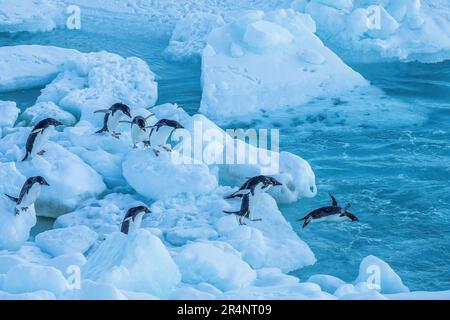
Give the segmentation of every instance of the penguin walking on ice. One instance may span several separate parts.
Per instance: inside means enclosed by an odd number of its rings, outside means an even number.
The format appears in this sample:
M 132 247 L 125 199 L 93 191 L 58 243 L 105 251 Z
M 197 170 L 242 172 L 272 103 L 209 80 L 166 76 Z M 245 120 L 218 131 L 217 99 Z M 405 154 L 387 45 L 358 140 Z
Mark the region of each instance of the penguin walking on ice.
M 226 199 L 230 199 L 238 197 L 241 197 L 246 194 L 250 193 L 254 197 L 256 192 L 264 192 L 269 190 L 273 186 L 279 186 L 283 185 L 277 180 L 275 178 L 263 175 L 259 175 L 251 178 L 246 181 L 239 189 L 239 190 L 230 195 L 223 198 Z
M 252 204 L 255 201 L 257 201 L 258 195 L 266 191 L 273 186 L 281 186 L 282 184 L 277 180 L 275 178 L 263 175 L 259 175 L 249 179 L 241 186 L 239 190 L 228 196 L 224 197 L 226 199 L 241 198 L 241 205 L 239 211 L 223 211 L 224 213 L 229 214 L 234 214 L 239 217 L 239 225 L 245 225 L 244 219 L 247 219 L 251 221 L 262 221 L 262 219 L 253 219 L 250 217 Z
M 58 126 L 63 125 L 61 122 L 52 118 L 47 118 L 42 120 L 36 124 L 29 135 L 27 139 L 26 146 L 26 152 L 24 158 L 21 160 L 24 161 L 30 157 L 28 156 L 36 154 L 42 156 L 46 151 L 41 149 L 47 143 L 50 136 L 54 130 Z
M 165 146 L 169 137 L 175 130 L 180 129 L 185 129 L 181 124 L 174 120 L 165 119 L 161 119 L 152 126 L 148 127 L 152 130 L 150 130 L 149 139 L 149 144 L 152 146 L 158 146 L 162 147 L 166 151 L 170 152 L 171 150 Z M 156 156 L 159 156 L 159 150 L 153 149 Z
M 19 211 L 18 207 L 23 211 L 27 211 L 29 206 L 35 203 L 39 196 L 41 191 L 41 186 L 49 186 L 49 183 L 41 176 L 34 176 L 36 177 L 31 177 L 26 180 L 20 192 L 19 197 L 15 197 L 5 194 L 9 199 L 16 203 L 15 215 L 19 215 L 20 211 Z
M 96 131 L 96 133 L 111 132 L 112 136 L 119 139 L 120 133 L 115 132 L 115 131 L 119 123 L 125 116 L 131 119 L 132 118 L 130 108 L 126 105 L 122 103 L 115 103 L 108 109 L 103 109 L 95 111 L 94 113 L 105 113 L 104 117 L 103 126 L 100 130 Z
M 133 148 L 137 149 L 137 144 L 142 142 L 146 146 L 148 146 L 150 142 L 149 141 L 149 131 L 147 125 L 147 120 L 151 117 L 155 115 L 153 114 L 150 115 L 146 117 L 140 116 L 135 116 L 132 121 L 119 121 L 122 123 L 130 123 L 131 125 L 131 136 L 133 144 Z
M 304 221 L 303 228 L 307 227 L 310 222 L 314 221 L 319 222 L 323 221 L 336 222 L 340 222 L 348 220 L 353 221 L 358 221 L 358 218 L 353 214 L 348 211 L 351 205 L 347 204 L 344 208 L 340 207 L 335 197 L 330 193 L 329 194 L 333 205 L 319 208 L 311 212 L 304 217 L 296 221 Z
M 130 208 L 127 212 L 121 225 L 121 232 L 125 234 L 129 234 L 129 232 L 130 232 L 139 228 L 140 228 L 141 223 L 144 215 L 151 212 L 151 210 L 144 206 L 139 206 L 131 208 Z

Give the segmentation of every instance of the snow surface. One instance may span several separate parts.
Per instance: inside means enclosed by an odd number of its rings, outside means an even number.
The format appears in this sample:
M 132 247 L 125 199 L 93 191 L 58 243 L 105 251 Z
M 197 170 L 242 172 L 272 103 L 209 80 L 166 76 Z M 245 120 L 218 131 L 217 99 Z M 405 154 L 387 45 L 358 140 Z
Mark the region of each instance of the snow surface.
M 64 16 L 65 14 L 64 9 L 58 1 L 50 0 L 0 0 L 0 33 L 35 32 L 41 32 L 50 31 L 61 25 L 65 22 Z
M 0 114 L 2 115 L 0 119 L 0 137 L 2 137 L 2 132 L 6 129 L 13 127 L 16 121 L 20 111 L 16 106 L 16 103 L 11 101 L 0 101 Z
M 262 111 L 285 107 L 296 107 L 316 97 L 333 97 L 358 87 L 368 86 L 368 82 L 360 75 L 342 62 L 339 57 L 329 50 L 315 34 L 315 24 L 309 15 L 294 12 L 292 9 L 282 9 L 272 12 L 250 11 L 235 21 L 212 31 L 207 38 L 207 43 L 202 56 L 202 84 L 203 90 L 200 111 L 215 120 L 234 119 L 246 120 L 248 115 Z
M 448 1 L 434 0 L 365 0 L 343 1 L 303 0 L 295 0 L 291 5 L 294 9 L 311 15 L 317 25 L 317 33 L 324 42 L 337 53 L 346 60 L 370 62 L 384 60 L 391 60 L 433 62 L 438 62 L 450 58 L 450 7 Z

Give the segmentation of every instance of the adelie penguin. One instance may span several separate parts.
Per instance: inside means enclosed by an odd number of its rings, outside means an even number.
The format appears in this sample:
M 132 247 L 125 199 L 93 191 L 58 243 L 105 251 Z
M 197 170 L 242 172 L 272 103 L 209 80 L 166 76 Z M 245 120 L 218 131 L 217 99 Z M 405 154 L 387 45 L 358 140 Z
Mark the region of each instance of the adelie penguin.
M 155 115 L 153 114 L 150 115 L 146 117 L 140 116 L 135 116 L 132 121 L 119 121 L 122 123 L 130 123 L 131 125 L 131 136 L 133 144 L 133 148 L 137 148 L 137 143 L 142 143 L 146 146 L 150 145 L 149 138 L 149 129 L 147 126 L 147 120 L 151 117 Z
M 344 208 L 340 207 L 335 197 L 331 194 L 329 194 L 331 198 L 332 202 L 331 206 L 322 207 L 311 212 L 304 217 L 296 221 L 304 221 L 303 228 L 309 225 L 309 223 L 313 221 L 318 222 L 324 221 L 335 222 L 340 222 L 348 220 L 353 221 L 358 221 L 358 218 L 353 214 L 347 211 L 351 205 L 347 204 Z
M 103 123 L 103 128 L 99 130 L 95 133 L 111 132 L 112 136 L 119 139 L 120 133 L 115 132 L 115 131 L 120 121 L 125 117 L 132 118 L 130 108 L 126 105 L 122 103 L 115 103 L 108 109 L 104 109 L 95 111 L 94 113 L 105 113 Z
M 127 212 L 121 225 L 121 232 L 125 234 L 130 234 L 128 233 L 134 230 L 139 229 L 144 215 L 151 212 L 147 207 L 143 206 L 138 206 L 136 207 L 130 208 Z
M 151 129 L 149 136 L 149 141 L 151 146 L 159 146 L 166 150 L 166 151 L 170 152 L 171 150 L 165 147 L 168 139 L 174 130 L 179 129 L 185 129 L 181 124 L 174 120 L 165 119 L 161 119 L 151 127 L 147 127 Z M 160 152 L 154 149 L 155 156 L 158 156 Z
M 15 215 L 19 215 L 20 212 L 18 208 L 19 208 L 23 211 L 27 211 L 29 206 L 35 203 L 39 196 L 41 191 L 41 186 L 49 186 L 48 182 L 41 176 L 34 176 L 36 177 L 31 177 L 27 179 L 23 186 L 19 195 L 17 198 L 9 195 L 5 194 L 9 199 L 16 203 Z
M 270 187 L 274 186 L 278 186 L 283 185 L 279 182 L 275 178 L 263 175 L 259 175 L 251 178 L 242 185 L 239 190 L 228 196 L 224 197 L 226 199 L 237 198 L 241 198 L 241 205 L 239 211 L 222 211 L 225 213 L 230 214 L 234 214 L 239 217 L 239 225 L 245 225 L 244 220 L 245 219 L 252 221 L 261 221 L 261 219 L 253 219 L 250 217 L 251 211 L 251 201 L 255 201 L 255 196 L 257 196 L 261 193 L 267 191 Z
M 36 124 L 29 135 L 27 139 L 26 146 L 26 152 L 24 158 L 21 160 L 23 161 L 27 160 L 30 156 L 39 155 L 43 155 L 46 151 L 41 149 L 47 143 L 50 136 L 53 132 L 56 127 L 62 125 L 62 123 L 52 118 L 48 118 L 43 120 L 42 120 Z
M 228 199 L 239 197 L 241 197 L 246 194 L 251 193 L 252 197 L 256 193 L 268 191 L 272 186 L 279 186 L 283 185 L 277 180 L 275 178 L 263 175 L 259 175 L 251 178 L 246 181 L 239 189 L 239 190 L 230 195 L 223 198 Z

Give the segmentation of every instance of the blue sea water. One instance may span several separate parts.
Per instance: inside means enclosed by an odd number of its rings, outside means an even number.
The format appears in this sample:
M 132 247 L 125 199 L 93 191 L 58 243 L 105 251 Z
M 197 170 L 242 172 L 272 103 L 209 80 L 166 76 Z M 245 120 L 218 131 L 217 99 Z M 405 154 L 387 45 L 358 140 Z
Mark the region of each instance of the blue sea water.
M 311 164 L 316 175 L 319 194 L 315 197 L 279 207 L 303 240 L 313 249 L 318 261 L 315 265 L 292 273 L 304 280 L 316 273 L 332 274 L 348 281 L 355 279 L 361 259 L 370 254 L 376 255 L 389 263 L 399 274 L 407 286 L 414 290 L 444 290 L 450 287 L 450 61 L 436 64 L 402 63 L 358 64 L 351 65 L 374 85 L 382 89 L 385 95 L 381 98 L 368 96 L 361 100 L 352 97 L 327 100 L 320 99 L 278 115 L 250 121 L 252 125 L 280 128 L 281 149 L 299 154 Z M 165 60 L 162 53 L 168 42 L 170 29 L 149 23 L 145 25 L 131 17 L 125 22 L 119 19 L 84 16 L 82 30 L 61 30 L 33 35 L 21 34 L 11 37 L 0 35 L 0 45 L 37 44 L 74 48 L 84 52 L 104 50 L 127 56 L 136 56 L 145 60 L 156 74 L 159 85 L 159 103 L 175 102 L 181 105 L 191 114 L 197 111 L 201 97 L 199 61 L 177 62 Z M 342 204 L 351 202 L 351 209 L 361 220 L 356 223 L 332 224 L 314 224 L 304 230 L 296 220 L 315 208 L 329 204 L 328 192 L 332 192 Z M 39 93 L 39 88 L 29 90 L 0 94 L 0 100 L 16 100 L 22 109 L 33 104 Z M 380 105 L 388 120 L 374 123 L 353 120 L 359 116 L 364 116 L 371 105 Z M 340 118 L 339 113 L 344 108 L 353 111 Z M 374 112 L 374 117 L 382 115 Z

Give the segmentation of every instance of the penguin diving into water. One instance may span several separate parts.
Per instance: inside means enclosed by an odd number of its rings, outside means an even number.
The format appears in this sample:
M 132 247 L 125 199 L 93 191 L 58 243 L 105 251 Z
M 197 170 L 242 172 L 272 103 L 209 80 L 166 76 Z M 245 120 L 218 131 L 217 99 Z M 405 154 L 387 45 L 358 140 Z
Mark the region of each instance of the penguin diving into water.
M 256 192 L 266 191 L 270 189 L 270 187 L 275 186 L 280 186 L 283 184 L 278 181 L 275 178 L 263 175 L 259 175 L 251 178 L 246 181 L 239 189 L 239 190 L 230 195 L 223 198 L 228 199 L 239 197 L 241 197 L 246 194 L 251 193 L 252 196 L 254 196 Z
M 27 139 L 26 146 L 26 152 L 24 158 L 21 160 L 23 161 L 27 160 L 29 156 L 32 156 L 36 154 L 42 156 L 46 151 L 41 149 L 47 143 L 50 136 L 53 132 L 56 127 L 62 125 L 62 123 L 52 118 L 48 118 L 43 120 L 42 120 L 36 124 L 29 135 Z
M 358 218 L 353 214 L 347 211 L 351 205 L 347 204 L 344 208 L 340 207 L 336 199 L 333 195 L 329 193 L 332 201 L 332 205 L 330 206 L 322 207 L 311 212 L 304 217 L 296 221 L 304 221 L 303 228 L 309 225 L 310 222 L 314 221 L 319 222 L 324 221 L 337 222 L 341 222 L 347 220 L 354 221 L 358 221 Z
M 119 139 L 120 133 L 115 132 L 115 131 L 119 123 L 125 116 L 131 119 L 131 115 L 130 108 L 126 105 L 122 103 L 115 103 L 108 109 L 104 109 L 95 111 L 94 113 L 105 113 L 104 118 L 103 125 L 102 129 L 99 130 L 95 133 L 111 132 L 112 136 Z
M 153 114 L 150 115 L 146 117 L 140 116 L 135 116 L 132 121 L 119 121 L 122 123 L 130 123 L 131 125 L 131 136 L 133 144 L 133 148 L 137 149 L 137 144 L 142 142 L 146 146 L 150 145 L 149 138 L 149 132 L 146 121 L 151 117 L 155 115 Z
M 239 225 L 245 225 L 244 219 L 247 219 L 251 221 L 262 221 L 262 219 L 254 219 L 250 218 L 251 208 L 253 206 L 253 202 L 257 200 L 258 196 L 263 192 L 267 191 L 270 187 L 275 186 L 281 186 L 282 184 L 274 178 L 263 175 L 259 175 L 251 178 L 242 185 L 239 190 L 228 196 L 224 197 L 226 199 L 241 198 L 241 205 L 239 211 L 223 211 L 224 213 L 229 214 L 234 214 L 239 217 Z
M 128 233 L 134 230 L 139 229 L 144 215 L 151 212 L 147 207 L 143 206 L 138 206 L 136 207 L 130 208 L 127 212 L 121 225 L 121 232 L 125 234 L 130 234 Z
M 156 147 L 161 147 L 170 153 L 171 150 L 165 146 L 169 137 L 175 130 L 180 129 L 185 129 L 181 124 L 174 120 L 165 119 L 161 119 L 151 127 L 147 127 L 151 129 L 149 136 L 149 145 Z M 159 150 L 153 149 L 156 156 L 159 156 Z
M 9 199 L 16 203 L 15 215 L 19 215 L 19 211 L 18 207 L 23 211 L 27 211 L 29 206 L 35 203 L 40 194 L 41 190 L 41 186 L 49 186 L 48 182 L 41 176 L 34 176 L 36 177 L 31 177 L 26 180 L 22 188 L 18 198 L 5 194 Z

